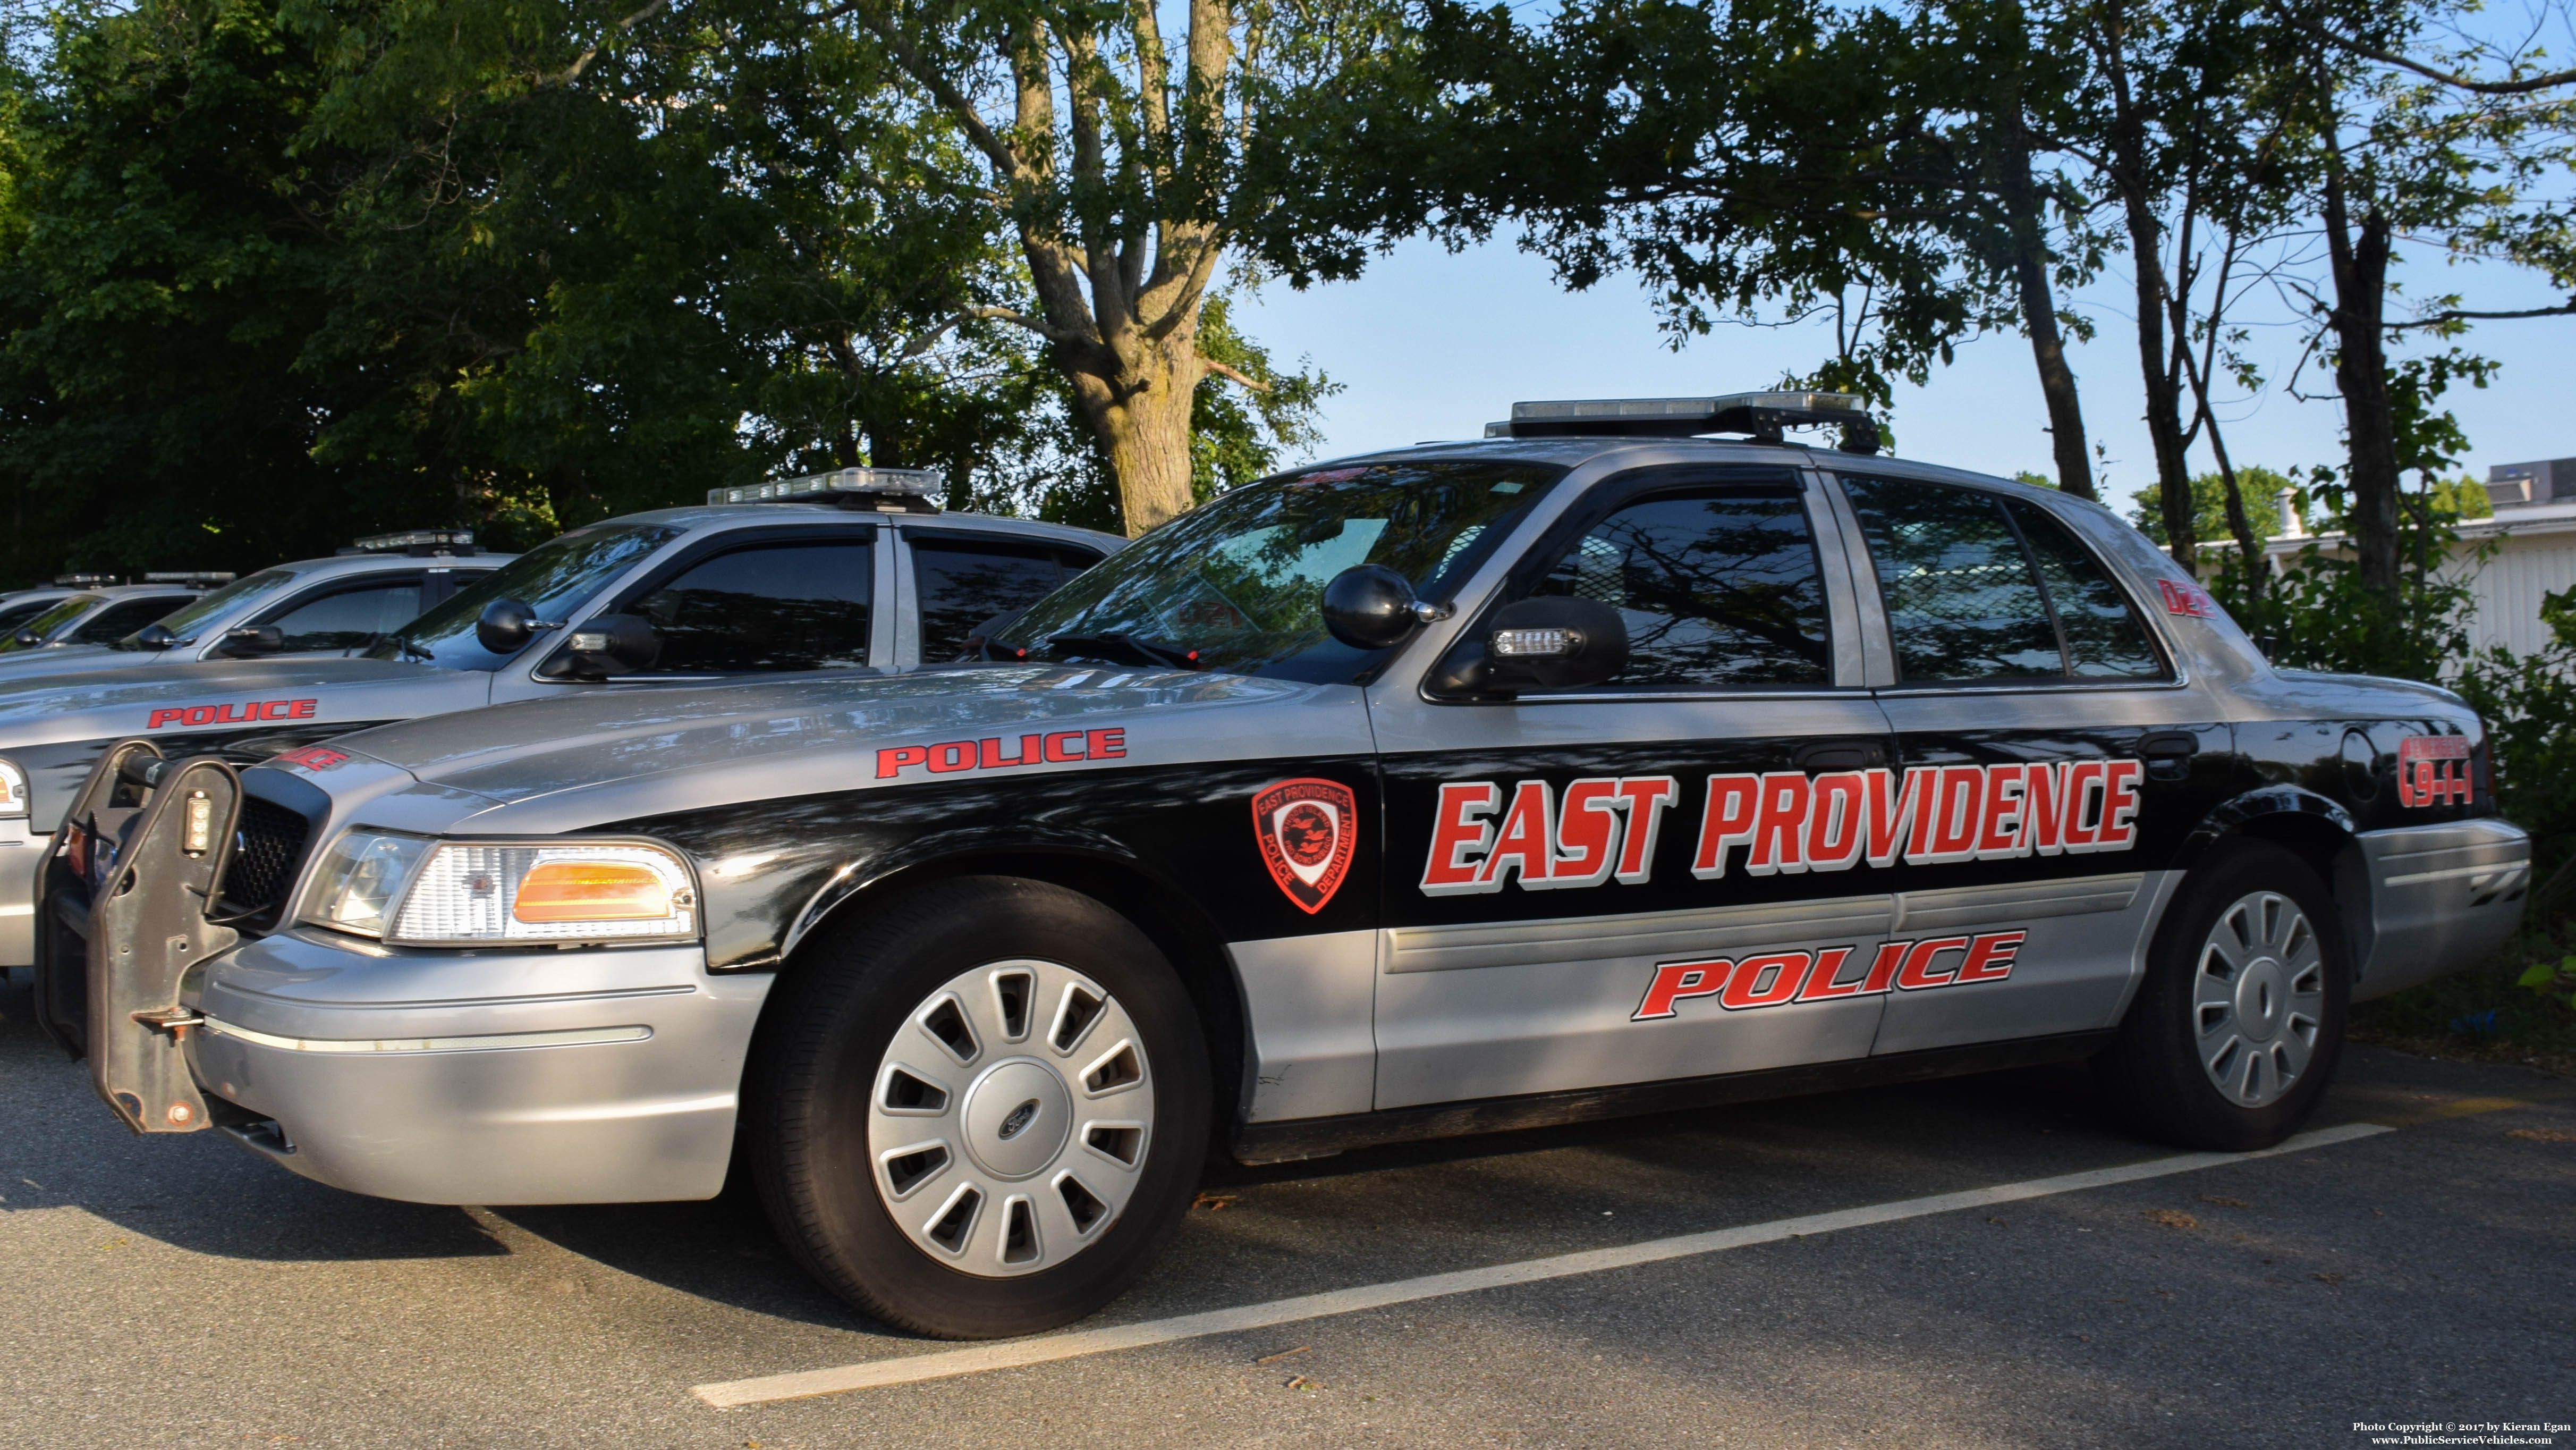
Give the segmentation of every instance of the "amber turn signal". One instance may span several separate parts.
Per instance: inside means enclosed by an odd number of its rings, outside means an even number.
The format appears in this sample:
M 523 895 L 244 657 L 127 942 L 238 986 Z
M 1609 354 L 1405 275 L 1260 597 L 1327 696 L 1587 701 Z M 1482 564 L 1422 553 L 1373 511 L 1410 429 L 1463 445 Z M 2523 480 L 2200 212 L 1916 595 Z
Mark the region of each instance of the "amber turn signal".
M 673 914 L 671 891 L 654 871 L 645 865 L 606 861 L 550 861 L 535 866 L 521 879 L 511 913 L 520 922 L 534 924 L 665 918 Z

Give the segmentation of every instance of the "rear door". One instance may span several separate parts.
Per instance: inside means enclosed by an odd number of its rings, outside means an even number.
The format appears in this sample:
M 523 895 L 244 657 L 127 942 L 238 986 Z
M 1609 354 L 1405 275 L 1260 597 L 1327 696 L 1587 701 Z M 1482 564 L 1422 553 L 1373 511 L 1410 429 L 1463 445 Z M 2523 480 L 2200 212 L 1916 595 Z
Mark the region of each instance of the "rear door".
M 372 646 L 384 636 L 417 618 L 431 602 L 424 599 L 424 575 L 418 572 L 398 571 L 340 580 L 299 595 L 259 613 L 249 621 L 249 627 L 277 626 L 284 639 L 277 654 L 351 654 Z
M 1073 546 L 1001 536 L 989 531 L 908 526 L 902 527 L 904 579 L 898 583 L 899 593 L 910 596 L 914 607 L 897 620 L 897 668 L 956 661 L 965 650 L 968 637 L 991 620 L 1026 608 L 1099 560 L 1098 552 Z
M 1430 662 L 1369 691 L 1385 778 L 1388 861 L 1377 992 L 1378 1108 L 1682 1078 L 1866 1055 L 1879 1025 L 1880 999 L 1857 989 L 1891 911 L 1885 887 L 1857 864 L 1863 773 L 1889 751 L 1886 722 L 1864 681 L 1847 558 L 1818 479 L 1792 468 L 1701 466 L 1638 470 L 1595 485 L 1515 568 L 1489 608 L 1529 595 L 1577 595 L 1617 606 L 1630 632 L 1631 662 L 1621 677 L 1587 690 L 1475 703 L 1426 698 L 1421 682 Z M 1808 805 L 1826 795 L 1832 820 L 1811 834 Z
M 1997 492 L 1857 468 L 1842 472 L 1833 501 L 1849 522 L 1880 700 L 1899 742 L 1906 839 L 1897 870 L 1893 939 L 1908 943 L 1875 1049 L 1880 1054 L 2108 1028 L 2122 1008 L 2185 835 L 2241 784 L 2230 730 L 2212 693 L 2182 675 L 2136 599 L 2074 530 L 2037 502 Z

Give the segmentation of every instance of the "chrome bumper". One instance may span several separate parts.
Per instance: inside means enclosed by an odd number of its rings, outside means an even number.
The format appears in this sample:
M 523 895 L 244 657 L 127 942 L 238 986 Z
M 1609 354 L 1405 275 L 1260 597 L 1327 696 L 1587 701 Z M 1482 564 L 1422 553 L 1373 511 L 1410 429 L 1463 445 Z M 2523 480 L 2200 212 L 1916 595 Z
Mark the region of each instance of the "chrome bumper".
M 770 976 L 709 976 L 699 947 L 481 952 L 396 951 L 285 931 L 210 962 L 193 1007 L 206 1021 L 188 1037 L 189 1064 L 202 1089 L 267 1122 L 246 1125 L 217 1105 L 233 1137 L 301 1175 L 357 1193 L 425 1203 L 522 1204 L 705 1199 L 721 1190 L 731 1152 L 743 1065 Z
M 2357 837 L 2369 879 L 2372 925 L 2352 999 L 2366 1001 L 2478 963 L 2503 946 L 2519 923 L 2530 882 L 2530 838 L 2522 829 L 2500 819 L 2482 818 L 2441 825 L 2366 832 Z
M 24 821 L 0 822 L 0 968 L 22 968 L 35 966 L 33 925 L 43 867 L 51 846 L 50 835 L 31 835 Z

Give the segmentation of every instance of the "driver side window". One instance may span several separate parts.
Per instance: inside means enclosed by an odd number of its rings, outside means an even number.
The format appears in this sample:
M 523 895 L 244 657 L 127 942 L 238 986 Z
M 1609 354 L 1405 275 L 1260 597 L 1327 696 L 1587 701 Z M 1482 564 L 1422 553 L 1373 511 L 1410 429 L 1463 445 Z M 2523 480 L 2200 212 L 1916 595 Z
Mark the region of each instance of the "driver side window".
M 873 584 L 873 541 L 859 538 L 748 546 L 701 560 L 653 588 L 627 608 L 652 624 L 662 644 L 654 675 L 820 670 L 867 664 Z
M 1658 493 L 1625 504 L 1591 527 L 1556 559 L 1530 595 L 1585 598 L 1616 607 L 1627 626 L 1630 663 L 1603 691 L 1829 686 L 1832 664 L 1829 613 L 1817 552 L 1800 491 L 1781 485 L 1691 488 Z

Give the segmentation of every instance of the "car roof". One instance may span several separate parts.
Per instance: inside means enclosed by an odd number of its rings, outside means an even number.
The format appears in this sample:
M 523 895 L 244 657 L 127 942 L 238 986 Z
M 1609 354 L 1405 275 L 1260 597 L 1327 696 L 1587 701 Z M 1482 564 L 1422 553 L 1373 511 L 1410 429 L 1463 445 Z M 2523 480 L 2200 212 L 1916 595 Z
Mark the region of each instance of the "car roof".
M 482 550 L 471 553 L 438 553 L 418 555 L 392 551 L 343 554 L 274 564 L 255 572 L 290 571 L 302 578 L 326 578 L 336 575 L 392 571 L 407 568 L 496 568 L 518 557 L 514 554 Z
M 734 505 L 694 505 L 630 514 L 606 521 L 617 523 L 651 523 L 691 529 L 791 522 L 850 521 L 995 533 L 1000 536 L 1071 544 L 1112 551 L 1128 542 L 1123 537 L 1099 531 L 1030 519 L 953 511 L 924 512 L 848 509 L 830 505 L 795 503 L 755 503 Z
M 1636 454 L 1640 462 L 1668 463 L 1678 454 L 1693 461 L 1854 470 L 1975 486 L 2038 500 L 2086 503 L 2059 490 L 1887 454 L 1855 454 L 1824 446 L 1704 438 L 1615 435 L 1483 439 L 1435 441 L 1307 465 L 1285 472 L 1296 473 L 1315 467 L 1436 459 L 1533 462 L 1571 468 L 1601 460 L 1615 463 L 1621 454 Z

